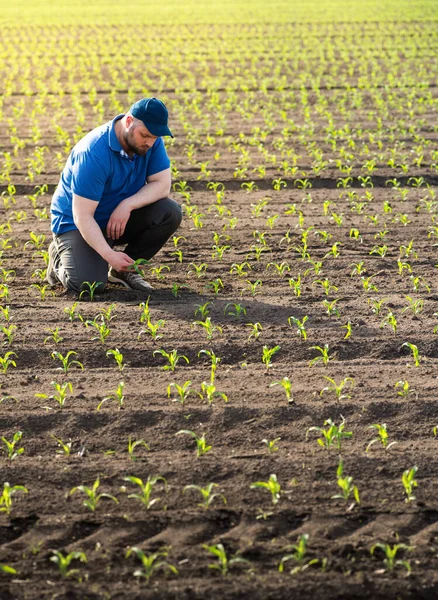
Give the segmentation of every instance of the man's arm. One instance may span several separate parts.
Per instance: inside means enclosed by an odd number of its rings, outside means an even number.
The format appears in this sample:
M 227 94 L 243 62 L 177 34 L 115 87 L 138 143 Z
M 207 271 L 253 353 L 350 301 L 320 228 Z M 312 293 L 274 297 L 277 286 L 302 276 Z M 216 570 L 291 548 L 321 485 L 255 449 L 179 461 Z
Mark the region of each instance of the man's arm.
M 73 193 L 73 217 L 75 224 L 85 241 L 105 260 L 118 271 L 125 270 L 134 263 L 133 259 L 123 252 L 118 252 L 113 250 L 106 241 L 99 226 L 94 217 L 98 202 L 83 197 Z
M 132 210 L 151 204 L 160 199 L 168 196 L 171 188 L 171 170 L 169 168 L 147 177 L 147 184 L 140 189 L 137 193 L 123 200 L 112 213 L 107 225 L 107 236 L 111 239 L 115 240 L 122 236 L 125 230 L 126 224 L 130 216 Z

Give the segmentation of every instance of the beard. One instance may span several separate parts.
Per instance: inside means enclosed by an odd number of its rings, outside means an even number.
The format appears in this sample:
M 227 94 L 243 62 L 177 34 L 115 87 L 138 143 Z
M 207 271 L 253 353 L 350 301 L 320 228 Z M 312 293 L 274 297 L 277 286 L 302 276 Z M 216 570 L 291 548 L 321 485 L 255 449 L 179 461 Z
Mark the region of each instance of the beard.
M 129 150 L 135 154 L 141 156 L 145 155 L 150 148 L 149 146 L 138 146 L 134 141 L 132 131 L 129 130 L 124 132 L 123 137 L 125 143 Z

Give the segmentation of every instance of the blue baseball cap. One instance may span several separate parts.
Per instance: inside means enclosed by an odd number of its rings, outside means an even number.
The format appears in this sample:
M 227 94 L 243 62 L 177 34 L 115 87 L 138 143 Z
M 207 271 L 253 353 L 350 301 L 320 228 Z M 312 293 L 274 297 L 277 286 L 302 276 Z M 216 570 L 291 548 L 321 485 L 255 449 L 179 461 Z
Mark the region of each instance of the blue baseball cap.
M 168 122 L 168 111 L 164 103 L 153 97 L 151 98 L 145 98 L 138 101 L 132 105 L 129 112 L 134 117 L 142 121 L 151 134 L 158 137 L 167 136 L 173 136 L 167 124 Z

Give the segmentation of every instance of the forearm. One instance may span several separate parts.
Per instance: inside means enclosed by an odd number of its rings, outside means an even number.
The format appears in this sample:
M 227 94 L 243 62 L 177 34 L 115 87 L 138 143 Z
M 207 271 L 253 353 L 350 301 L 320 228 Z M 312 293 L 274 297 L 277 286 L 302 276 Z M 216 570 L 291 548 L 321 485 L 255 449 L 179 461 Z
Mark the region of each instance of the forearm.
M 168 184 L 160 181 L 154 181 L 144 185 L 137 193 L 123 200 L 122 202 L 130 211 L 153 203 L 160 199 L 168 196 L 170 192 L 170 188 Z
M 75 223 L 82 236 L 87 243 L 91 247 L 105 260 L 110 263 L 112 255 L 114 252 L 105 239 L 101 229 L 93 216 L 85 214 L 75 219 Z

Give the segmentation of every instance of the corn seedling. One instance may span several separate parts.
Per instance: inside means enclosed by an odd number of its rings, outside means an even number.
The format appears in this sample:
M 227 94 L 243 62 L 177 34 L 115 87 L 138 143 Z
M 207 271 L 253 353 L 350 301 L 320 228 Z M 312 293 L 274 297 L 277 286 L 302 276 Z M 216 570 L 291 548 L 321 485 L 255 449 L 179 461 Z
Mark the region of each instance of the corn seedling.
M 307 561 L 307 546 L 309 535 L 307 534 L 303 534 L 298 537 L 297 544 L 288 546 L 284 549 L 287 551 L 291 551 L 293 553 L 283 556 L 279 564 L 278 571 L 280 572 L 284 572 L 284 564 L 292 559 L 298 565 L 290 570 L 290 574 L 293 575 L 310 567 L 318 563 L 319 559 L 312 559 Z
M 271 383 L 269 387 L 273 387 L 279 385 L 284 389 L 288 403 L 292 404 L 294 401 L 292 393 L 292 384 L 288 377 L 284 377 L 282 380 Z
M 67 456 L 70 456 L 72 443 L 71 440 L 68 442 L 63 442 L 59 437 L 58 439 L 55 435 L 51 434 L 51 436 L 57 443 L 60 449 L 56 450 L 57 455 L 58 454 L 63 454 Z
M 222 576 L 226 576 L 228 574 L 230 567 L 234 565 L 239 563 L 248 565 L 249 569 L 251 564 L 248 560 L 236 555 L 235 554 L 232 558 L 228 558 L 225 550 L 223 545 L 220 542 L 219 544 L 208 546 L 210 545 L 203 544 L 203 548 L 212 554 L 217 558 L 218 563 L 213 563 L 208 565 L 210 569 L 218 570 Z
M 397 382 L 396 383 L 394 387 L 399 391 L 397 391 L 397 395 L 404 397 L 408 397 L 410 393 L 415 393 L 417 398 L 418 398 L 418 394 L 415 390 L 411 388 L 409 382 L 406 380 L 401 380 Z M 402 388 L 400 389 L 397 388 Z
M 150 450 L 150 446 L 143 440 L 132 440 L 130 435 L 128 441 L 128 445 L 127 449 L 131 460 L 135 461 L 137 457 L 135 456 L 134 452 L 136 448 L 141 447 L 145 447 L 148 451 Z
M 212 449 L 212 446 L 207 444 L 204 433 L 202 436 L 197 436 L 193 431 L 187 430 L 179 430 L 175 435 L 185 434 L 189 435 L 193 437 L 196 443 L 196 451 L 197 457 L 200 457 L 208 452 Z
M 84 485 L 82 485 L 75 487 L 70 491 L 70 495 L 74 494 L 77 490 L 84 494 L 87 498 L 83 501 L 83 505 L 90 509 L 93 513 L 97 509 L 97 505 L 102 498 L 106 498 L 110 499 L 117 504 L 119 503 L 118 499 L 111 495 L 107 493 L 102 493 L 98 494 L 97 491 L 100 485 L 100 481 L 98 476 L 91 488 Z
M 109 395 L 103 398 L 103 399 L 98 405 L 96 410 L 100 410 L 100 409 L 104 403 L 110 401 L 114 401 L 118 404 L 119 410 L 124 409 L 124 383 L 122 380 L 118 385 L 117 389 L 109 393 Z
M 155 341 L 163 337 L 163 336 L 159 334 L 159 330 L 164 326 L 166 322 L 164 319 L 159 319 L 155 324 L 148 318 L 145 329 L 141 329 L 138 335 L 139 340 L 141 336 L 144 332 L 145 333 L 149 334 L 152 338 Z
M 72 322 L 73 322 L 76 316 L 77 301 L 70 307 L 65 307 L 64 309 L 64 313 L 69 317 L 69 321 Z
M 251 270 L 251 267 L 249 263 L 245 261 L 245 262 L 238 264 L 240 263 L 234 263 L 232 264 L 229 272 L 232 274 L 235 273 L 240 277 L 244 276 L 248 274 L 248 270 Z
M 402 343 L 402 347 L 406 347 L 405 346 L 411 350 L 414 361 L 415 367 L 419 367 L 421 359 L 418 348 L 416 345 L 408 342 Z
M 352 493 L 356 503 L 360 505 L 360 501 L 359 492 L 357 486 L 353 484 L 353 477 L 349 476 L 343 476 L 343 461 L 341 458 L 337 470 L 337 484 L 341 489 L 342 493 L 333 495 L 331 498 L 334 499 L 342 499 L 348 501 Z
M 371 311 L 377 316 L 379 316 L 382 309 L 383 304 L 386 302 L 386 299 L 382 299 L 379 301 L 371 297 L 371 298 L 368 299 L 368 303 L 372 306 Z
M 307 340 L 307 332 L 305 326 L 305 324 L 309 317 L 305 315 L 302 320 L 299 319 L 291 315 L 288 319 L 288 323 L 292 328 L 292 322 L 297 328 L 297 333 L 300 337 L 300 339 Z
M 248 338 L 249 342 L 252 338 L 257 339 L 259 336 L 262 330 L 262 325 L 261 327 L 260 323 L 256 322 L 257 323 L 247 323 L 246 326 L 251 328 L 252 330 Z
M 23 434 L 21 431 L 17 431 L 13 436 L 12 440 L 9 442 L 5 436 L 1 437 L 1 441 L 4 443 L 6 452 L 7 454 L 7 458 L 12 461 L 13 460 L 20 455 L 24 453 L 24 447 L 16 447 L 19 442 L 21 441 Z
M 261 292 L 260 288 L 262 287 L 262 282 L 261 280 L 257 280 L 254 282 L 249 281 L 251 280 L 246 280 L 247 286 L 241 290 L 241 295 L 248 291 L 252 297 L 254 297 Z
M 139 548 L 137 547 L 133 547 L 128 549 L 126 556 L 127 559 L 133 552 L 142 563 L 142 567 L 134 571 L 134 577 L 142 578 L 149 582 L 149 581 L 155 572 L 161 569 L 167 569 L 175 575 L 178 575 L 178 571 L 175 566 L 165 560 L 161 560 L 167 557 L 168 553 L 165 549 L 148 555 Z
M 54 351 L 51 355 L 53 360 L 57 359 L 61 362 L 62 366 L 57 368 L 57 370 L 63 370 L 66 374 L 74 366 L 81 369 L 84 369 L 83 364 L 77 360 L 70 357 L 76 356 L 77 352 L 73 351 L 69 351 L 64 357 L 59 351 Z
M 338 426 L 330 419 L 324 420 L 324 426 L 328 425 L 328 428 L 318 427 L 309 427 L 306 433 L 306 440 L 310 432 L 315 431 L 322 435 L 322 437 L 317 439 L 317 443 L 328 450 L 330 450 L 335 444 L 339 452 L 341 449 L 341 444 L 343 439 L 348 439 L 352 437 L 353 433 L 351 432 L 344 431 L 345 425 L 345 420 L 343 416 L 340 425 Z
M 107 350 L 106 355 L 108 358 L 113 357 L 120 371 L 124 371 L 123 370 L 125 366 L 123 354 L 116 348 L 115 349 Z
M 127 481 L 140 487 L 140 493 L 133 493 L 128 495 L 128 498 L 132 498 L 140 501 L 145 507 L 148 510 L 162 498 L 151 498 L 154 487 L 160 481 L 164 483 L 165 492 L 167 489 L 167 482 L 165 478 L 161 476 L 148 476 L 146 482 L 137 477 L 131 476 L 123 477 L 123 481 Z
M 279 483 L 275 474 L 271 474 L 267 482 L 261 481 L 256 482 L 250 485 L 250 489 L 259 489 L 257 488 L 266 489 L 271 495 L 271 500 L 274 505 L 278 503 L 281 495 L 281 486 Z
M 188 286 L 183 284 L 181 284 L 173 283 L 172 286 L 171 290 L 172 294 L 175 298 L 178 298 L 180 296 L 179 291 L 180 290 L 184 288 L 187 288 L 188 290 Z
M 197 265 L 194 263 L 190 263 L 188 271 L 189 274 L 196 274 L 197 278 L 201 278 L 201 277 L 205 276 L 208 267 L 207 263 L 203 263 L 199 265 Z
M 336 304 L 339 300 L 340 299 L 335 299 L 331 301 L 324 299 L 322 303 L 328 315 L 331 316 L 334 314 L 335 316 L 340 317 L 340 312 Z
M 111 331 L 106 322 L 102 316 L 98 316 L 93 320 L 89 320 L 85 321 L 85 325 L 88 327 L 89 325 L 93 326 L 96 330 L 98 335 L 91 338 L 92 341 L 99 340 L 103 344 L 105 344 L 107 338 L 111 332 Z
M 398 442 L 394 442 L 388 443 L 388 437 L 387 428 L 386 424 L 373 424 L 368 427 L 368 429 L 374 429 L 377 431 L 378 437 L 371 440 L 368 444 L 366 448 L 367 453 L 373 444 L 380 442 L 386 452 L 391 447 Z
M 209 289 L 216 295 L 218 294 L 220 290 L 224 288 L 224 284 L 220 278 L 218 278 L 214 280 L 207 283 L 206 287 L 208 291 Z
M 218 391 L 214 383 L 208 383 L 204 381 L 201 384 L 201 391 L 198 395 L 203 399 L 205 398 L 209 406 L 213 403 L 214 399 L 218 397 L 222 399 L 224 402 L 228 402 L 228 396 L 223 392 Z
M 268 369 L 272 367 L 272 357 L 282 348 L 278 345 L 272 348 L 267 347 L 269 346 L 264 345 L 263 347 L 262 354 L 262 359 L 263 365 L 264 363 L 267 369 Z
M 293 289 L 294 294 L 298 299 L 301 295 L 301 276 L 299 273 L 297 279 L 291 278 L 288 279 L 288 280 L 290 288 Z
M 89 300 L 93 301 L 95 296 L 103 285 L 103 282 L 89 282 L 87 281 L 82 283 L 82 288 L 86 288 L 81 291 L 79 295 L 79 299 L 82 300 L 82 298 L 88 296 Z
M 6 338 L 6 340 L 3 345 L 7 345 L 6 344 L 10 346 L 12 343 L 14 338 L 14 334 L 17 329 L 17 327 L 13 324 L 12 324 L 8 326 L 0 326 L 0 330 L 4 335 Z
M 56 344 L 57 344 L 63 341 L 65 339 L 60 335 L 59 328 L 57 327 L 53 330 L 48 330 L 50 334 L 51 335 L 47 336 L 44 340 L 44 343 L 47 343 L 48 341 L 52 341 Z
M 61 576 L 66 578 L 70 577 L 79 573 L 79 569 L 68 569 L 72 561 L 77 560 L 86 564 L 87 560 L 86 556 L 83 552 L 77 551 L 71 552 L 64 556 L 62 552 L 55 550 L 49 560 L 57 565 L 59 569 Z
M 202 305 L 198 304 L 195 304 L 196 309 L 194 315 L 195 313 L 195 317 L 198 313 L 204 319 L 209 315 L 210 311 L 210 307 L 211 307 L 215 306 L 213 302 L 208 301 Z
M 209 483 L 204 487 L 192 484 L 190 485 L 186 485 L 183 489 L 183 494 L 188 490 L 193 490 L 201 494 L 202 502 L 197 505 L 207 510 L 217 497 L 223 500 L 223 504 L 227 504 L 224 494 L 220 493 L 212 493 L 213 488 L 218 487 L 218 484 L 214 483 Z
M 15 352 L 9 351 L 5 353 L 4 357 L 0 357 L 0 370 L 5 374 L 6 374 L 9 368 L 12 367 L 16 368 L 16 363 L 12 356 L 17 356 Z
M 4 573 L 14 575 L 18 574 L 17 573 L 17 571 L 12 567 L 8 565 L 1 563 L 0 564 L 0 573 Z
M 150 311 L 149 307 L 150 295 L 146 301 L 147 302 L 142 302 L 139 304 L 139 308 L 141 313 L 140 318 L 140 323 L 142 323 L 146 321 L 150 318 Z
M 320 355 L 319 355 L 314 358 L 309 362 L 309 366 L 312 366 L 317 363 L 321 361 L 323 365 L 329 364 L 328 363 L 331 357 L 329 355 L 329 345 L 325 343 L 324 347 L 317 346 L 313 346 L 309 349 L 314 349 L 320 352 Z
M 6 512 L 6 514 L 10 515 L 12 507 L 12 498 L 16 493 L 20 491 L 24 493 L 28 493 L 28 489 L 21 485 L 10 486 L 8 482 L 3 483 L 3 489 L 2 494 L 0 497 L 0 512 Z
M 372 557 L 377 549 L 381 550 L 384 554 L 385 557 L 383 561 L 387 570 L 392 573 L 396 566 L 404 566 L 409 573 L 412 570 L 409 561 L 405 560 L 397 560 L 396 557 L 400 549 L 410 551 L 413 549 L 405 544 L 394 544 L 391 548 L 391 544 L 375 543 L 370 549 L 370 553 Z
M 189 380 L 180 385 L 174 382 L 167 386 L 167 395 L 169 399 L 172 394 L 172 388 L 174 388 L 177 395 L 173 400 L 174 402 L 178 402 L 183 405 L 190 394 L 193 391 L 190 386 L 192 382 Z
M 35 283 L 28 286 L 37 290 L 40 295 L 41 300 L 44 301 L 48 295 L 55 296 L 54 292 L 50 289 L 50 285 L 48 284 L 38 284 Z
M 347 398 L 351 398 L 351 396 L 347 394 L 342 394 L 342 390 L 350 383 L 350 388 L 354 388 L 354 379 L 350 377 L 347 377 L 341 380 L 339 384 L 336 384 L 335 380 L 330 378 L 326 376 L 322 376 L 331 384 L 320 391 L 320 396 L 322 396 L 324 392 L 334 392 L 337 400 L 339 401 Z
M 191 361 L 184 355 L 179 355 L 176 349 L 174 349 L 170 352 L 166 352 L 164 349 L 154 350 L 153 355 L 159 354 L 167 359 L 168 363 L 161 368 L 166 371 L 168 370 L 175 371 L 177 365 L 180 359 L 184 359 L 187 364 Z
M 223 331 L 221 327 L 212 323 L 211 319 L 208 315 L 203 322 L 202 320 L 192 322 L 192 327 L 197 325 L 203 328 L 206 334 L 207 339 L 209 340 L 213 339 L 215 333 L 218 332 L 220 336 Z
M 402 310 L 402 314 L 403 313 L 409 310 L 415 315 L 417 315 L 422 311 L 424 306 L 424 302 L 423 299 L 415 299 L 409 296 L 405 296 L 409 304 L 410 305 L 406 307 Z
M 396 334 L 397 328 L 397 320 L 394 314 L 388 308 L 388 312 L 384 320 L 381 322 L 380 327 L 381 329 L 388 325 L 392 328 L 392 329 L 395 335 Z
M 265 444 L 270 454 L 277 452 L 279 449 L 277 445 L 277 443 L 281 440 L 281 436 L 276 438 L 272 440 L 264 439 L 263 438 L 262 443 Z
M 246 316 L 247 312 L 245 307 L 238 303 L 227 303 L 224 308 L 224 315 L 229 316 L 233 316 L 238 318 L 242 315 Z
M 411 468 L 404 471 L 402 477 L 402 482 L 406 495 L 405 502 L 409 503 L 417 498 L 413 494 L 413 489 L 418 486 L 417 480 L 415 478 L 418 468 L 416 465 Z
M 62 384 L 52 381 L 51 384 L 55 390 L 54 394 L 50 395 L 42 393 L 35 394 L 35 397 L 46 399 L 52 399 L 56 401 L 59 405 L 61 409 L 64 407 L 68 394 L 68 392 L 73 393 L 73 387 L 70 382 L 66 382 Z

